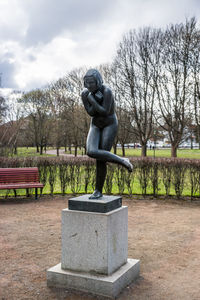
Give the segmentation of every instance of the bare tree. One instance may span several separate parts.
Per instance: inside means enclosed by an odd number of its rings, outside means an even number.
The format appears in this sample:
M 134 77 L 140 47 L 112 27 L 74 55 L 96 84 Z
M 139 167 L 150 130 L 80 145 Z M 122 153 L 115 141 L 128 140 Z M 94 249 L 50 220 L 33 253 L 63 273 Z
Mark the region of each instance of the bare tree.
M 135 140 L 133 132 L 132 119 L 131 112 L 127 109 L 127 105 L 125 99 L 123 87 L 121 87 L 120 82 L 118 78 L 118 69 L 116 63 L 111 63 L 113 64 L 108 64 L 100 65 L 99 68 L 102 75 L 106 84 L 110 86 L 111 89 L 115 99 L 116 108 L 116 112 L 118 119 L 119 122 L 118 133 L 115 140 L 113 147 L 114 147 L 114 151 L 116 154 L 117 150 L 117 143 L 120 143 L 122 148 L 122 155 L 125 156 L 125 144 L 129 144 L 127 143 L 133 142 L 133 138 Z
M 156 89 L 155 88 L 155 81 L 157 78 L 157 66 L 160 58 L 159 47 L 161 31 L 149 28 L 145 28 L 137 32 L 132 30 L 124 36 L 121 42 L 120 42 L 115 61 L 118 70 L 117 72 L 119 84 L 127 109 L 129 109 L 132 117 L 132 126 L 135 135 L 141 144 L 142 148 L 141 156 L 146 156 L 147 142 L 151 134 L 152 130 L 155 96 Z
M 122 148 L 122 155 L 125 156 L 125 144 L 132 142 L 131 140 L 132 134 L 131 134 L 133 129 L 132 127 L 131 120 L 131 116 L 129 112 L 123 107 L 121 106 L 117 106 L 116 110 L 117 116 L 119 122 L 119 126 L 117 136 L 117 140 L 120 144 Z
M 162 59 L 159 66 L 159 80 L 155 81 L 159 106 L 161 114 L 161 119 L 160 124 L 168 133 L 171 144 L 171 157 L 177 157 L 177 148 L 182 139 L 184 130 L 187 123 L 187 119 L 186 116 L 188 113 L 191 100 L 190 87 L 192 78 L 191 69 L 191 63 L 194 47 L 194 38 L 196 31 L 196 22 L 194 18 L 187 20 L 185 24 L 178 24 L 169 26 L 163 35 L 162 49 L 161 50 Z
M 82 105 L 80 97 L 81 92 L 83 88 L 83 77 L 85 73 L 85 69 L 75 69 L 62 78 L 52 85 L 50 89 L 51 109 L 51 113 L 54 123 L 53 143 L 57 146 L 57 153 L 60 146 L 63 145 L 66 147 L 67 142 L 71 150 L 72 143 L 75 148 L 75 157 L 77 154 L 77 150 L 79 146 L 85 145 L 86 137 L 87 132 L 89 127 L 89 120 Z
M 191 62 L 192 68 L 192 79 L 193 79 L 191 87 L 191 91 L 193 103 L 193 107 L 191 109 L 192 113 L 192 117 L 195 116 L 196 130 L 197 139 L 199 144 L 199 150 L 200 148 L 200 33 L 198 29 L 193 36 L 194 46 L 193 53 Z
M 16 104 L 13 99 L 9 103 L 9 100 L 4 98 L 0 96 L 0 150 L 0 155 L 8 155 L 17 154 L 17 147 L 19 143 L 21 130 L 23 126 L 24 122 L 24 121 L 21 110 L 20 109 Z M 14 92 L 10 95 L 11 99 L 15 92 Z
M 62 81 L 60 78 L 58 81 L 50 85 L 48 90 L 49 98 L 50 118 L 51 126 L 51 130 L 50 141 L 51 145 L 55 146 L 57 151 L 57 156 L 59 156 L 59 150 L 63 143 L 64 136 L 65 130 L 64 122 L 62 117 L 63 115 L 63 111 L 65 110 L 66 100 L 66 94 L 64 90 L 63 89 Z
M 2 118 L 5 117 L 7 109 L 8 109 L 8 106 L 7 106 L 5 98 L 0 95 L 0 123 L 3 121 Z
M 77 153 L 78 146 L 83 146 L 85 149 L 85 154 L 86 152 L 86 141 L 89 128 L 90 119 L 83 106 L 80 95 L 83 89 L 83 78 L 86 73 L 86 69 L 84 68 L 78 68 L 80 69 L 75 69 L 71 72 L 68 75 L 66 79 L 73 92 L 73 96 L 71 98 L 70 117 L 72 138 L 71 139 L 74 145 L 75 149 L 75 155 L 76 157 Z
M 37 151 L 42 155 L 43 154 L 43 150 L 47 143 L 47 141 L 49 137 L 50 132 L 49 111 L 49 96 L 47 91 L 39 89 L 25 93 L 22 96 L 18 101 L 24 104 L 24 111 L 29 120 L 28 133 L 29 135 L 33 134 L 34 143 L 37 147 Z

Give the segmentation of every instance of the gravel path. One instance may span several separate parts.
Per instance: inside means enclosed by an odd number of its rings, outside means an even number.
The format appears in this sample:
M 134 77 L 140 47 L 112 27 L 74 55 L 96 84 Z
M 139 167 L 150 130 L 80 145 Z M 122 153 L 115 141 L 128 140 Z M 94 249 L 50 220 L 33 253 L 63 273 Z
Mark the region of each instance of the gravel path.
M 62 156 L 75 157 L 74 154 L 66 154 L 64 150 L 62 149 L 59 150 L 59 155 Z M 46 154 L 55 155 L 57 154 L 57 151 L 53 149 L 52 150 L 48 150 L 47 149 Z M 87 157 L 87 155 L 77 155 L 77 157 Z
M 200 300 L 200 295 L 200 203 L 187 203 L 182 201 L 148 200 L 127 200 L 122 202 L 129 207 L 129 257 L 141 259 L 141 273 L 139 279 L 124 290 L 119 296 L 118 300 Z M 67 201 L 69 197 L 55 196 L 57 197 L 43 196 L 37 202 L 33 199 L 12 199 L 0 199 L 0 300 L 11 300 L 52 300 L 56 299 L 79 300 L 106 299 L 101 297 L 96 297 L 86 294 L 70 291 L 46 288 L 46 270 L 60 262 L 61 250 L 61 210 L 67 207 Z

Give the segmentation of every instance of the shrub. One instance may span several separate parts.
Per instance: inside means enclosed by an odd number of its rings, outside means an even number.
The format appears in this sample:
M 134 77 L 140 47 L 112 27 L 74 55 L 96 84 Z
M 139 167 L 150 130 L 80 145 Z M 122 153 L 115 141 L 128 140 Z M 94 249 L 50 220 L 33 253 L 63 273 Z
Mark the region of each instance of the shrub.
M 118 191 L 120 195 L 123 194 L 125 187 L 125 179 L 127 175 L 128 172 L 122 167 L 122 166 L 118 165 L 115 167 L 114 178 L 118 188 Z
M 171 181 L 172 173 L 172 166 L 173 166 L 171 162 L 171 159 L 166 159 L 161 161 L 163 162 L 160 164 L 160 168 L 161 172 L 160 170 L 162 180 L 165 190 L 166 195 L 169 196 L 170 194 Z
M 95 175 L 95 171 L 94 164 L 95 160 L 89 159 L 87 159 L 83 161 L 83 165 L 84 167 L 83 171 L 84 183 L 84 190 L 86 194 L 88 192 L 88 188 L 90 184 L 93 186 L 95 185 L 95 180 L 96 176 Z
M 60 165 L 59 163 L 59 176 L 61 188 L 62 195 L 64 195 L 66 190 L 67 184 L 69 184 L 70 180 L 69 171 L 69 167 L 68 162 L 64 161 L 61 161 Z
M 140 185 L 142 191 L 142 195 L 146 195 L 147 193 L 147 189 L 150 177 L 150 163 L 149 165 L 150 160 L 147 158 L 143 158 L 145 159 L 138 159 L 136 164 L 138 172 L 138 177 Z
M 106 194 L 110 195 L 112 193 L 112 189 L 113 181 L 114 173 L 116 165 L 108 163 L 107 166 L 107 175 L 105 181 L 104 187 Z
M 158 174 L 160 163 L 158 160 L 152 160 L 150 166 L 149 164 L 150 174 L 150 179 L 151 187 L 153 191 L 153 195 L 156 196 L 157 196 L 159 188 L 159 174 Z
M 179 199 L 182 194 L 184 188 L 184 184 L 185 174 L 187 166 L 185 160 L 175 159 L 171 160 L 173 161 L 172 183 L 174 187 L 176 195 Z
M 69 168 L 70 184 L 72 193 L 75 194 L 79 192 L 81 188 L 81 159 L 77 158 L 78 159 L 74 159 L 70 160 L 69 164 Z
M 191 198 L 200 194 L 200 160 L 189 159 L 155 158 L 141 158 L 132 157 L 131 162 L 133 163 L 134 169 L 132 173 L 128 173 L 125 169 L 120 166 L 108 163 L 106 180 L 104 185 L 105 193 L 110 194 L 118 189 L 118 193 L 122 194 L 127 190 L 128 194 L 132 195 L 134 191 L 134 182 L 138 181 L 140 186 L 140 191 L 136 192 L 145 195 L 150 191 L 156 197 L 163 184 L 165 191 L 165 193 L 168 197 L 172 191 L 171 187 L 174 187 L 174 192 L 179 199 L 183 193 L 184 187 L 186 186 Z M 95 160 L 88 158 L 48 157 L 34 157 L 20 158 L 12 157 L 8 158 L 4 157 L 0 157 L 0 168 L 6 168 L 31 167 L 35 166 L 39 168 L 40 181 L 45 185 L 49 184 L 51 194 L 53 194 L 55 188 L 55 184 L 58 182 L 60 186 L 60 193 L 65 194 L 67 189 L 74 194 L 84 191 L 86 193 L 91 192 L 91 188 L 95 188 L 96 175 Z M 115 185 L 116 189 L 112 189 Z
M 51 195 L 53 195 L 54 188 L 56 180 L 57 166 L 53 164 L 51 165 L 49 165 L 47 171 L 48 169 L 48 175 L 49 173 L 48 179 L 48 183 L 49 181 Z

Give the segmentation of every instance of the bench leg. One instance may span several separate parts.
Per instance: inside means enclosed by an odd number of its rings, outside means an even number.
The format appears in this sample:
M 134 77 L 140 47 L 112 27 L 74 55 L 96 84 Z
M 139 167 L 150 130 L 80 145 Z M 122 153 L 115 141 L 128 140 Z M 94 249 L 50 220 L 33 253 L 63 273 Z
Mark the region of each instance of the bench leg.
M 26 192 L 26 197 L 27 197 L 31 196 L 29 194 L 29 189 L 27 187 Z
M 39 199 L 38 198 L 37 188 L 35 188 L 35 200 Z

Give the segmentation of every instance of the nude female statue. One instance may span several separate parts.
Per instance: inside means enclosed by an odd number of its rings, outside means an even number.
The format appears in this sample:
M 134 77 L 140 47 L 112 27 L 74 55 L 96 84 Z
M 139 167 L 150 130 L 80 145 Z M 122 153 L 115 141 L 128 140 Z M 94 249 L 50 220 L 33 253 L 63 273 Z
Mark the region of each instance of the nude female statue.
M 96 159 L 96 187 L 94 193 L 88 199 L 97 199 L 102 197 L 102 191 L 106 175 L 106 162 L 110 162 L 119 164 L 127 168 L 129 172 L 132 172 L 133 167 L 128 158 L 123 158 L 116 155 L 110 152 L 116 135 L 117 133 L 118 123 L 115 111 L 114 97 L 110 88 L 104 85 L 101 75 L 98 70 L 93 69 L 89 69 L 84 77 L 84 85 L 85 89 L 83 90 L 81 95 L 84 106 L 88 114 L 92 117 L 91 120 L 90 128 L 87 139 L 87 154 L 88 156 Z

